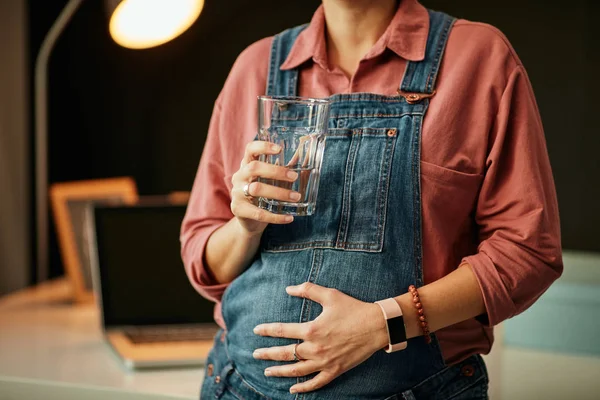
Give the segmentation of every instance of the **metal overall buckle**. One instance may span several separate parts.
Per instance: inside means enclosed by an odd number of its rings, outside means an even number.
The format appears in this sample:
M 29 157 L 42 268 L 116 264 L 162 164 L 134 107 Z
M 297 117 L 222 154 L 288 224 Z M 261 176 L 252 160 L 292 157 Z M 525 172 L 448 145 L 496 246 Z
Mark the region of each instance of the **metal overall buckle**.
M 400 89 L 396 90 L 400 96 L 404 97 L 407 103 L 411 104 L 415 104 L 425 99 L 429 99 L 433 97 L 436 93 L 435 89 L 432 94 L 424 93 L 413 93 L 405 92 Z

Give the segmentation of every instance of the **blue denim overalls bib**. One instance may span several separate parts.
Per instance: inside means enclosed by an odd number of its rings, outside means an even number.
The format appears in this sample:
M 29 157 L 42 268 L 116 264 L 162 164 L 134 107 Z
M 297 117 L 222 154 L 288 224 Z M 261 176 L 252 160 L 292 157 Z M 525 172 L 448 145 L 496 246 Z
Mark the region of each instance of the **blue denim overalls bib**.
M 257 348 L 292 344 L 294 340 L 260 337 L 252 332 L 257 324 L 271 322 L 305 322 L 315 319 L 322 311 L 321 306 L 309 300 L 288 296 L 285 287 L 308 281 L 327 287 L 332 287 L 362 301 L 371 302 L 406 293 L 409 285 L 423 286 L 421 235 L 420 150 L 422 124 L 429 102 L 427 94 L 432 94 L 448 36 L 455 19 L 441 13 L 430 12 L 430 28 L 425 59 L 420 62 L 409 62 L 399 89 L 405 93 L 422 93 L 421 97 L 399 96 L 391 97 L 366 93 L 331 95 L 331 108 L 316 209 L 312 217 L 297 217 L 290 225 L 269 225 L 263 236 L 260 250 L 251 266 L 230 284 L 222 299 L 222 311 L 228 331 L 217 338 L 209 360 L 210 365 L 202 390 L 202 398 L 243 399 L 358 399 L 449 398 L 485 380 L 485 368 L 480 359 L 470 359 L 467 365 L 474 371 L 448 386 L 443 383 L 461 372 L 460 368 L 446 368 L 436 338 L 428 346 L 423 337 L 411 339 L 406 350 L 390 354 L 380 351 L 360 365 L 342 375 L 316 393 L 289 395 L 291 385 L 308 378 L 268 378 L 263 375 L 266 367 L 283 363 L 253 359 L 252 353 Z M 305 25 L 285 31 L 276 36 L 272 47 L 267 90 L 268 95 L 297 96 L 298 70 L 279 70 Z M 431 396 L 419 391 L 419 384 L 427 380 Z M 290 124 L 296 124 L 299 118 L 289 118 Z

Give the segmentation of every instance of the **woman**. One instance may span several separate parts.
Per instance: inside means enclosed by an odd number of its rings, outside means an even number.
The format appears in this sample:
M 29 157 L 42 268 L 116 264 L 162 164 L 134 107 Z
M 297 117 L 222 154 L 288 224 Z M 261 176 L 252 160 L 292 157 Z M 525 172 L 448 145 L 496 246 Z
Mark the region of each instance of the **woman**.
M 182 229 L 182 255 L 190 281 L 201 294 L 217 302 L 215 317 L 224 330 L 215 340 L 201 393 L 201 398 L 246 399 L 376 399 L 425 398 L 446 399 L 487 398 L 487 374 L 480 355 L 489 353 L 493 340 L 493 326 L 527 309 L 562 272 L 559 225 L 555 190 L 538 109 L 524 68 L 505 37 L 490 25 L 458 20 L 426 9 L 415 0 L 324 0 L 309 24 L 254 43 L 239 56 L 216 102 L 209 133 Z M 256 208 L 255 196 L 291 200 L 294 193 L 255 182 L 257 177 L 293 181 L 297 177 L 282 168 L 257 162 L 258 155 L 278 152 L 267 143 L 253 140 L 256 133 L 256 95 L 279 95 L 330 98 L 332 105 L 327 143 L 315 216 L 306 217 L 275 215 Z

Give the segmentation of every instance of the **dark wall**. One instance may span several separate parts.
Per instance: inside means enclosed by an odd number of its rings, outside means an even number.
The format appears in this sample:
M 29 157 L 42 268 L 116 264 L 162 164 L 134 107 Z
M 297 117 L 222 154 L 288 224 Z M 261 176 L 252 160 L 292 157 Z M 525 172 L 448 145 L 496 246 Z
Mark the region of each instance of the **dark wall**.
M 320 0 L 288 1 L 208 0 L 200 18 L 191 29 L 169 44 L 149 50 L 130 50 L 119 47 L 109 38 L 106 15 L 101 0 L 88 0 L 80 9 L 57 45 L 50 66 L 50 182 L 129 175 L 136 179 L 141 194 L 160 194 L 175 190 L 189 190 L 199 161 L 213 104 L 236 57 L 247 45 L 261 38 L 309 20 Z M 503 31 L 515 47 L 530 75 L 542 114 L 559 196 L 564 246 L 568 248 L 600 251 L 600 240 L 595 232 L 600 223 L 600 166 L 596 155 L 600 145 L 600 137 L 595 121 L 600 100 L 592 93 L 598 93 L 600 88 L 595 76 L 600 66 L 598 36 L 592 21 L 600 9 L 597 1 L 573 0 L 567 6 L 564 1 L 508 0 L 493 2 L 477 0 L 423 0 L 424 5 L 445 11 L 459 17 L 491 23 Z M 44 35 L 66 0 L 30 0 L 29 16 L 32 63 Z M 52 231 L 52 275 L 60 274 L 62 270 Z

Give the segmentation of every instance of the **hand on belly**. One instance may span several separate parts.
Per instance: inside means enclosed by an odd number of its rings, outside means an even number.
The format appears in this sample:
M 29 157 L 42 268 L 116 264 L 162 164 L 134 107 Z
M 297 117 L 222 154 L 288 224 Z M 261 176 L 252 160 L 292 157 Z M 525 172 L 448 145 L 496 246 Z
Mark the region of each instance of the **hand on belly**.
M 386 324 L 379 306 L 374 303 L 362 302 L 335 289 L 330 289 L 308 282 L 298 286 L 290 286 L 286 290 L 289 295 L 306 298 L 322 305 L 324 311 L 313 321 L 302 323 L 272 323 L 259 325 L 253 330 L 256 335 L 302 340 L 301 343 L 287 346 L 256 349 L 253 355 L 256 359 L 283 361 L 297 361 L 291 364 L 267 368 L 264 375 L 272 377 L 298 377 L 318 373 L 314 378 L 292 386 L 289 392 L 296 393 L 314 391 L 326 385 L 345 372 L 355 367 L 369 358 L 372 354 L 386 346 L 388 342 Z

